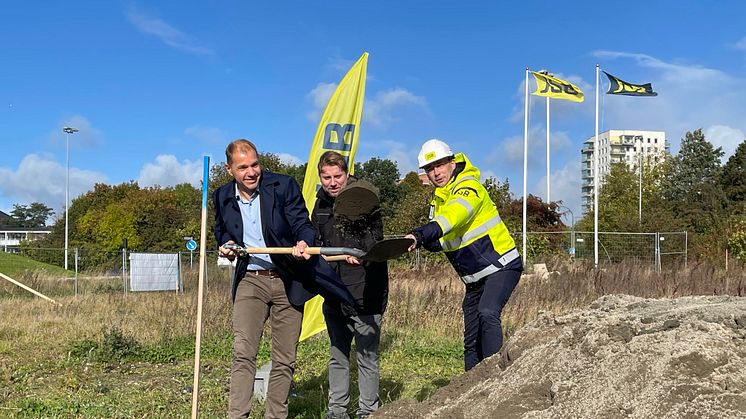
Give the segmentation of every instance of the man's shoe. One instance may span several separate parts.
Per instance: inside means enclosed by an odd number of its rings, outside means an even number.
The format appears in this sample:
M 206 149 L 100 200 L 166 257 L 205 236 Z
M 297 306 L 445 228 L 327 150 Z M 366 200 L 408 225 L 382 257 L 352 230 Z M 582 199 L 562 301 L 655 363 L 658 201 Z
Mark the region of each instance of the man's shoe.
M 331 411 L 327 411 L 326 415 L 325 413 L 324 419 L 350 419 L 349 415 L 345 412 L 337 413 Z

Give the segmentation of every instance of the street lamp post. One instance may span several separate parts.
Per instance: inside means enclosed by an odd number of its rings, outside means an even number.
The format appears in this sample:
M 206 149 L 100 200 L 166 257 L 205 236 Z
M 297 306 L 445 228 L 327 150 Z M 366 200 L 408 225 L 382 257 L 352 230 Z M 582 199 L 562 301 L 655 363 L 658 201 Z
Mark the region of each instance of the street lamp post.
M 68 218 L 69 188 L 69 135 L 80 131 L 76 128 L 65 126 L 62 131 L 66 133 L 66 174 L 65 197 L 65 232 L 64 255 L 64 269 L 67 270 L 68 268 Z
M 575 233 L 574 226 L 575 222 L 574 218 L 574 214 L 570 208 L 566 206 L 560 205 L 556 207 L 559 208 L 557 209 L 563 208 L 567 210 L 570 214 L 571 218 L 571 241 L 570 248 L 571 256 L 574 257 L 575 253 Z
M 640 141 L 638 149 L 638 161 L 639 183 L 639 188 L 638 211 L 638 228 L 642 229 L 641 228 L 642 204 L 642 182 L 643 160 L 643 155 L 642 151 L 643 147 L 643 136 L 636 136 L 635 139 L 639 139 Z

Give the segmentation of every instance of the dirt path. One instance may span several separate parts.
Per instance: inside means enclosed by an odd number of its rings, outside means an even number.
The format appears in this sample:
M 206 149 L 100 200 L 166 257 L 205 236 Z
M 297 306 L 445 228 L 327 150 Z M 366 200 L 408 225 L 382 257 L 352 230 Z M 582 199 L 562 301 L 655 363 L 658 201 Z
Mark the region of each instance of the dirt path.
M 704 296 L 657 300 L 626 296 L 604 296 L 586 308 L 558 318 L 547 312 L 517 332 L 506 344 L 501 352 L 439 390 L 433 397 L 420 403 L 413 401 L 400 401 L 383 407 L 374 418 L 601 418 L 719 418 L 746 417 L 746 298 L 715 296 Z

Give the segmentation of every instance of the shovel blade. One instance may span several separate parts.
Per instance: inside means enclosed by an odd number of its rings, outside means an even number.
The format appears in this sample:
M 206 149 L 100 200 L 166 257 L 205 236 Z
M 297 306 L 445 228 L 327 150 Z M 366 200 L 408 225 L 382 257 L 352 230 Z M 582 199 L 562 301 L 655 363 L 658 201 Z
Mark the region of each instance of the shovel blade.
M 384 262 L 384 261 L 397 258 L 402 255 L 407 253 L 409 248 L 414 242 L 412 239 L 399 237 L 400 238 L 390 238 L 379 241 L 373 245 L 363 257 L 366 260 L 373 262 Z

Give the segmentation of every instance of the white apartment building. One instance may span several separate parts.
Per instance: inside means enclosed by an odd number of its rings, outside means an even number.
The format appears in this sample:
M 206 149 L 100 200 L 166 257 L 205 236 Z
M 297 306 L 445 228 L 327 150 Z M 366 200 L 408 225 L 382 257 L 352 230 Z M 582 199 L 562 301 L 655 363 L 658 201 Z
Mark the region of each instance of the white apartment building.
M 35 240 L 43 237 L 51 233 L 51 228 L 47 227 L 37 228 L 22 228 L 0 227 L 0 251 L 14 253 L 18 252 L 21 241 Z
M 665 131 L 619 130 L 610 130 L 599 134 L 598 138 L 599 144 L 599 188 L 610 170 L 612 164 L 624 162 L 635 170 L 639 169 L 640 165 L 649 162 L 658 163 L 664 159 L 669 149 L 669 145 L 665 138 Z M 596 173 L 593 169 L 594 159 L 594 147 L 595 135 L 584 141 L 584 145 L 581 151 L 581 182 L 582 212 L 586 213 L 593 209 L 594 177 Z

